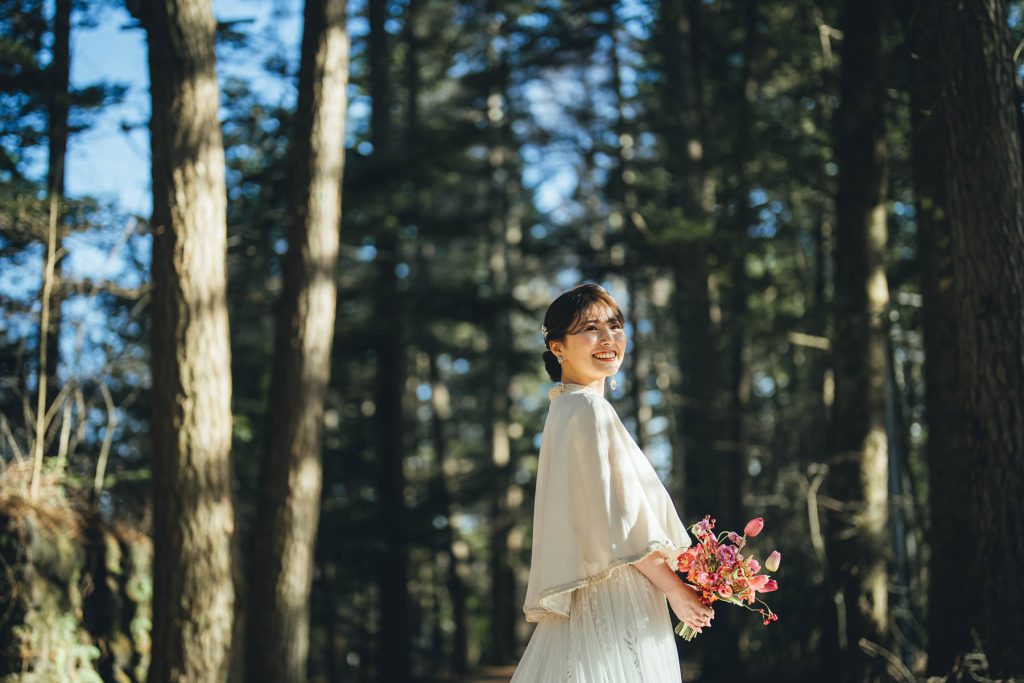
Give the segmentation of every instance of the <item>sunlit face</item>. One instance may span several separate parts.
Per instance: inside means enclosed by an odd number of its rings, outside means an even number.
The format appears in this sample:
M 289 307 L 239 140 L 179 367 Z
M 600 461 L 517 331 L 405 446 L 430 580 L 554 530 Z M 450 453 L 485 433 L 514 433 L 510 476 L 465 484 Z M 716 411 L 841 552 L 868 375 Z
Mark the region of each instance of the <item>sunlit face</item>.
M 604 379 L 617 373 L 622 363 L 627 343 L 626 335 L 622 326 L 615 317 L 614 312 L 606 306 L 600 306 L 589 312 L 584 323 L 578 331 L 566 335 L 564 341 L 552 341 L 551 350 L 555 355 L 563 358 L 562 369 L 563 381 L 587 385 Z

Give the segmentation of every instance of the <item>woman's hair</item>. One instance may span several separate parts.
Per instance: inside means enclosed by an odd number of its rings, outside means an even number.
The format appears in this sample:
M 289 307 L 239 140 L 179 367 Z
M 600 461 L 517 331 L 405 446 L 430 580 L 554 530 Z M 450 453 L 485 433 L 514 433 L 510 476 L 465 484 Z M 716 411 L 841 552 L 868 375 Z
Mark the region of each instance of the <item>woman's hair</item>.
M 561 367 L 556 357 L 550 350 L 550 341 L 565 341 L 566 335 L 581 331 L 586 320 L 591 318 L 589 314 L 598 309 L 609 308 L 620 325 L 624 325 L 624 317 L 617 304 L 608 292 L 598 284 L 582 284 L 561 294 L 551 303 L 546 312 L 543 325 L 545 348 L 543 358 L 546 370 L 552 381 L 560 381 L 562 376 Z

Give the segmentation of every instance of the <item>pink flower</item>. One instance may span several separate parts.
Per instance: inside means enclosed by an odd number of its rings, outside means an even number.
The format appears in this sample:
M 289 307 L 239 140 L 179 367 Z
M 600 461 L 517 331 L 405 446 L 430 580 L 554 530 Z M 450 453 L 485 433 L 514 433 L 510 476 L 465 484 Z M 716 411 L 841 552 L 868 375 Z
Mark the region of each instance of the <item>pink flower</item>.
M 719 595 L 724 598 L 727 598 L 731 596 L 733 592 L 731 587 L 728 583 L 724 583 L 718 587 L 718 591 Z
M 778 589 L 778 583 L 774 580 L 768 580 L 765 584 L 759 591 L 765 593 L 774 591 Z
M 763 590 L 770 580 L 767 575 L 756 575 L 748 579 L 748 584 L 753 590 L 758 591 L 767 592 Z
M 755 559 L 751 558 L 748 563 L 751 572 L 755 574 L 761 569 L 760 563 Z
M 761 532 L 764 526 L 764 519 L 759 517 L 751 520 L 747 523 L 744 529 L 744 535 L 748 537 L 755 537 Z
M 777 551 L 773 551 L 766 560 L 765 565 L 766 570 L 773 572 L 777 571 L 781 561 L 781 554 Z

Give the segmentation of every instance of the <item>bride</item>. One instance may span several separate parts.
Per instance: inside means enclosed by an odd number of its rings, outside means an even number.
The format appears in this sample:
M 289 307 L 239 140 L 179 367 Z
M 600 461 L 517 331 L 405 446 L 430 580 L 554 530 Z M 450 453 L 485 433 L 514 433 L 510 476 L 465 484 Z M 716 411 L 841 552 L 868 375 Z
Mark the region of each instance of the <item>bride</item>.
M 670 567 L 681 548 L 691 543 L 665 488 L 604 395 L 604 379 L 617 373 L 626 349 L 623 313 L 607 291 L 595 284 L 583 284 L 559 296 L 547 309 L 544 324 L 546 370 L 558 384 L 549 394 L 551 402 L 542 437 L 536 485 L 531 565 L 524 611 L 527 620 L 537 625 L 510 683 L 681 683 L 680 667 L 666 601 L 678 618 L 698 631 L 710 625 L 714 613 Z

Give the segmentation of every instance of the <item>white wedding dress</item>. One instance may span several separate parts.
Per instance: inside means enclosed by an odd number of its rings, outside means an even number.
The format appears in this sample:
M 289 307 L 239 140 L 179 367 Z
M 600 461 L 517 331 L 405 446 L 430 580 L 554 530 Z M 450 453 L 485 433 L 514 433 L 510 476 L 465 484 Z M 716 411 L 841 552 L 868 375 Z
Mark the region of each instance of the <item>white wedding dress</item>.
M 681 683 L 681 672 L 665 596 L 632 564 L 658 551 L 673 564 L 679 552 L 691 542 L 663 485 L 609 402 L 587 386 L 568 384 L 550 391 L 551 405 L 544 427 L 537 476 L 531 566 L 524 612 L 528 621 L 538 623 L 510 683 Z

